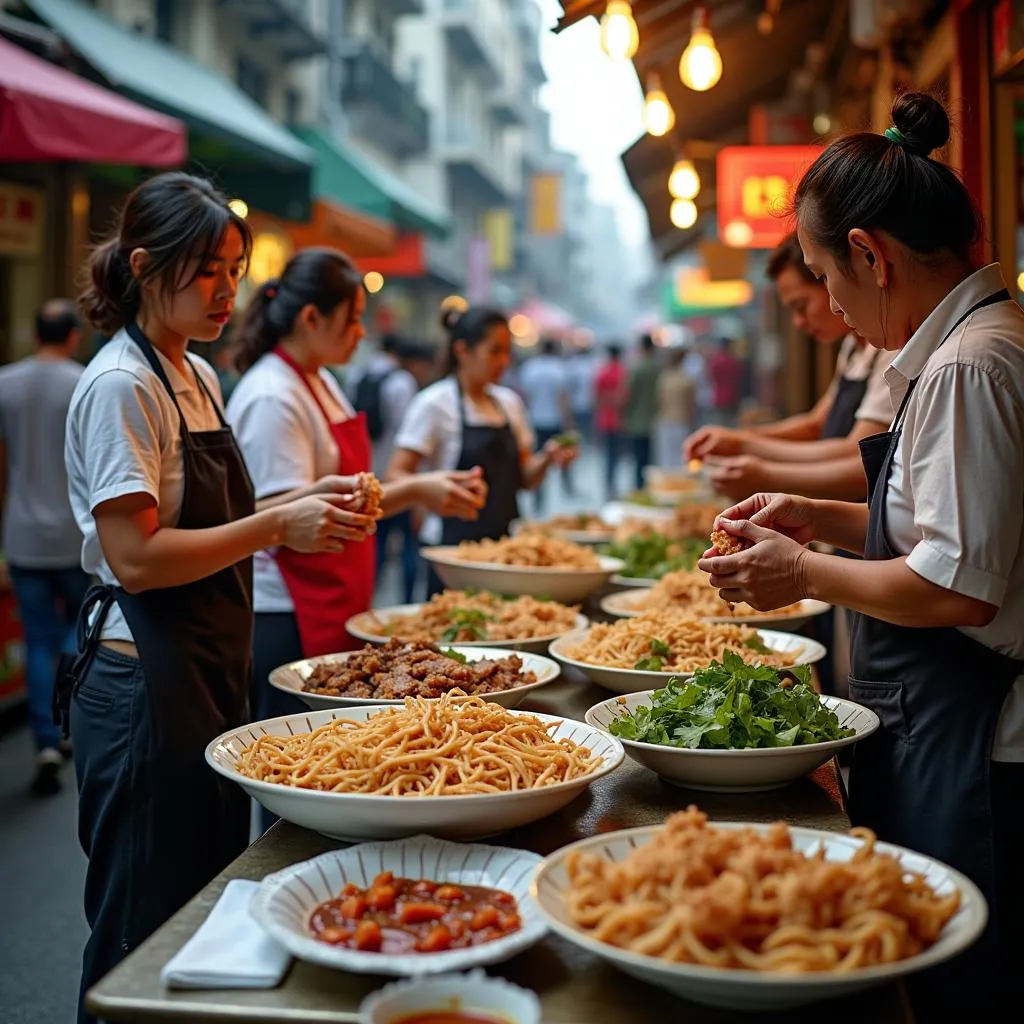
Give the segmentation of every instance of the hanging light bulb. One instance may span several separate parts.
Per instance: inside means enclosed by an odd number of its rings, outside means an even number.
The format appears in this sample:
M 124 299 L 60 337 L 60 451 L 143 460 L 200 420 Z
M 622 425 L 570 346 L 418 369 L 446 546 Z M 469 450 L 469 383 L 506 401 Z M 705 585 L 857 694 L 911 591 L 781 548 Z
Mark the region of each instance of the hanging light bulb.
M 680 78 L 684 85 L 696 91 L 707 91 L 719 82 L 723 69 L 721 57 L 709 28 L 708 15 L 705 7 L 699 5 L 694 12 L 691 38 L 680 59 L 679 68 Z
M 671 131 L 675 123 L 675 115 L 666 93 L 662 90 L 659 76 L 653 72 L 648 78 L 648 90 L 644 99 L 643 122 L 646 130 L 651 136 L 660 137 Z
M 694 202 L 689 199 L 675 198 L 672 203 L 670 209 L 670 219 L 673 225 L 682 230 L 692 228 L 698 219 L 698 211 Z
M 699 194 L 701 186 L 700 178 L 693 163 L 689 159 L 681 158 L 675 163 L 669 176 L 668 185 L 670 194 L 676 199 L 693 200 Z
M 639 43 L 639 30 L 632 13 L 631 3 L 626 0 L 609 0 L 605 12 L 600 21 L 600 46 L 613 61 L 625 61 L 631 59 L 637 51 Z

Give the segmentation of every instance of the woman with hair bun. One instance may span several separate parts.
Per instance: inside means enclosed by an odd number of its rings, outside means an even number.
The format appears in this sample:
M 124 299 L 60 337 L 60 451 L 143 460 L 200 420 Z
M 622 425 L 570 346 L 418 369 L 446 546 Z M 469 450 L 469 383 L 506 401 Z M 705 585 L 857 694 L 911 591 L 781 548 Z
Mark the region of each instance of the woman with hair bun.
M 362 318 L 366 302 L 361 275 L 346 255 L 330 248 L 309 248 L 294 255 L 278 279 L 265 283 L 250 302 L 237 335 L 238 367 L 244 373 L 232 394 L 227 413 L 252 476 L 257 499 L 271 499 L 283 493 L 349 493 L 357 476 L 371 471 L 371 443 L 364 413 L 356 413 L 327 367 L 347 363 L 363 336 Z M 352 649 L 356 644 L 346 630 L 347 619 L 370 608 L 375 584 L 376 548 L 368 539 L 331 554 L 310 555 L 279 546 L 257 553 L 255 560 L 255 628 L 252 697 L 255 717 L 266 718 L 302 711 L 302 702 L 270 686 L 267 676 L 276 666 L 300 659 Z M 383 486 L 379 510 L 386 518 L 419 504 L 448 516 L 474 519 L 483 503 L 486 489 L 478 473 L 470 471 L 418 474 Z
M 399 429 L 388 477 L 396 480 L 417 472 L 423 462 L 435 469 L 481 472 L 488 488 L 487 502 L 476 520 L 464 521 L 447 516 L 433 516 L 425 522 L 421 535 L 425 543 L 457 544 L 464 540 L 496 539 L 508 533 L 511 522 L 518 517 L 518 490 L 538 488 L 551 466 L 566 466 L 577 456 L 578 448 L 551 440 L 539 452 L 533 453 L 534 439 L 521 398 L 511 389 L 498 385 L 511 361 L 511 334 L 505 314 L 489 307 L 443 308 L 440 320 L 449 338 L 448 375 L 415 396 Z M 439 579 L 431 572 L 429 591 L 433 593 L 443 589 Z
M 876 348 L 898 352 L 886 374 L 896 415 L 890 431 L 860 441 L 870 498 L 868 506 L 759 493 L 722 514 L 720 526 L 754 543 L 736 556 L 708 555 L 701 563 L 725 599 L 771 609 L 807 596 L 852 609 L 850 697 L 876 710 L 880 731 L 856 746 L 850 777 L 850 818 L 889 840 L 937 857 L 966 873 L 988 900 L 989 924 L 981 942 L 954 963 L 922 976 L 913 989 L 918 1019 L 951 1020 L 959 1011 L 982 1012 L 1007 1005 L 1024 950 L 1024 893 L 1019 875 L 1024 855 L 1024 576 L 1024 314 L 1006 288 L 998 265 L 980 266 L 974 253 L 981 227 L 971 198 L 954 172 L 928 155 L 949 140 L 949 119 L 940 104 L 923 94 L 905 94 L 893 105 L 893 125 L 882 134 L 856 133 L 836 141 L 812 165 L 794 194 L 799 236 L 807 265 L 829 288 L 833 309 Z M 861 563 L 815 552 L 805 546 L 815 538 L 864 556 Z
M 100 581 L 87 597 L 79 619 L 77 656 L 58 682 L 58 706 L 69 725 L 79 786 L 79 837 L 88 859 L 84 907 L 91 931 L 83 958 L 83 994 L 246 848 L 250 803 L 237 785 L 218 777 L 205 763 L 204 749 L 216 736 L 247 721 L 252 634 L 252 555 L 277 543 L 304 552 L 330 552 L 365 538 L 374 521 L 349 510 L 350 495 L 293 495 L 257 506 L 244 461 L 224 416 L 216 374 L 208 364 L 187 351 L 190 340 L 214 342 L 230 316 L 251 247 L 251 231 L 209 182 L 179 172 L 148 179 L 127 198 L 115 235 L 93 252 L 80 305 L 94 327 L 114 335 L 87 367 L 74 393 L 67 417 L 66 456 L 71 504 L 83 537 L 82 567 Z M 92 1020 L 81 999 L 79 1021 Z

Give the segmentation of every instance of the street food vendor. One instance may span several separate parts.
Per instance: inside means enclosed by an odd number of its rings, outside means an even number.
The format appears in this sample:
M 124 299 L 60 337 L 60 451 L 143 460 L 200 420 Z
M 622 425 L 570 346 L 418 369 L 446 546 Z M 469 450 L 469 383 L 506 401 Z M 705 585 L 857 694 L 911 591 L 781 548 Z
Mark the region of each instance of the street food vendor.
M 835 309 L 874 346 L 897 352 L 887 376 L 897 414 L 890 430 L 860 442 L 870 489 L 869 505 L 816 501 L 778 494 L 757 494 L 722 514 L 724 529 L 753 543 L 740 554 L 706 556 L 700 564 L 725 599 L 771 609 L 806 596 L 854 610 L 850 697 L 878 713 L 882 729 L 856 747 L 850 779 L 851 819 L 887 839 L 937 857 L 968 874 L 988 898 L 989 923 L 984 937 L 965 957 L 923 977 L 913 992 L 921 1019 L 997 1019 L 998 1009 L 1020 1001 L 1014 987 L 1024 952 L 1021 865 L 1024 861 L 1024 524 L 1024 314 L 1005 287 L 999 265 L 981 266 L 974 256 L 981 232 L 972 199 L 953 170 L 928 155 L 949 141 L 949 118 L 936 100 L 907 93 L 894 103 L 893 126 L 880 135 L 857 132 L 833 143 L 810 168 L 794 194 L 799 234 L 808 267 L 826 282 Z M 813 537 L 864 555 L 864 561 L 842 560 L 804 547 Z
M 77 386 L 67 415 L 66 454 L 70 501 L 83 539 L 82 567 L 101 582 L 87 597 L 78 622 L 78 656 L 58 682 L 58 705 L 69 719 L 79 790 L 79 838 L 88 859 L 84 907 L 91 930 L 83 958 L 83 994 L 246 848 L 250 803 L 234 784 L 215 775 L 204 762 L 204 749 L 216 736 L 247 721 L 253 613 L 251 555 L 277 543 L 301 551 L 330 551 L 364 539 L 373 521 L 345 509 L 351 498 L 343 493 L 299 497 L 257 509 L 249 476 L 223 412 L 216 372 L 187 349 L 190 340 L 217 340 L 230 315 L 251 246 L 251 231 L 207 181 L 178 172 L 151 178 L 128 196 L 115 236 L 94 251 L 81 306 L 90 324 L 113 337 L 92 360 Z M 81 1000 L 78 1020 L 90 1020 Z
M 427 544 L 457 544 L 464 540 L 495 539 L 507 534 L 511 523 L 518 517 L 518 492 L 522 489 L 532 490 L 541 484 L 551 466 L 568 466 L 579 452 L 571 438 L 553 438 L 534 453 L 534 439 L 521 398 L 512 390 L 498 384 L 510 364 L 511 334 L 507 318 L 499 311 L 481 306 L 466 309 L 448 308 L 442 312 L 442 323 L 449 337 L 449 374 L 414 397 L 396 437 L 396 449 L 387 475 L 395 479 L 417 472 L 423 463 L 435 469 L 479 470 L 488 484 L 488 499 L 477 519 L 468 521 L 448 516 L 431 516 L 424 525 L 421 536 Z M 441 590 L 439 580 L 432 574 L 431 591 Z
M 354 411 L 328 367 L 347 363 L 364 335 L 362 319 L 366 301 L 361 274 L 345 254 L 330 248 L 309 248 L 293 256 L 279 278 L 264 283 L 250 302 L 238 334 L 240 378 L 226 412 L 252 477 L 257 500 L 305 489 L 333 490 L 335 481 L 371 471 L 371 443 L 365 415 Z M 254 564 L 254 602 L 255 610 L 253 714 L 257 720 L 302 711 L 306 705 L 269 685 L 268 675 L 276 667 L 298 659 L 348 650 L 357 645 L 345 630 L 347 619 L 371 607 L 377 566 L 373 539 L 333 553 L 309 555 L 279 546 L 257 553 Z M 390 517 L 418 503 L 452 518 L 474 520 L 484 502 L 487 489 L 478 472 L 466 471 L 415 474 L 384 486 L 380 498 L 380 513 Z

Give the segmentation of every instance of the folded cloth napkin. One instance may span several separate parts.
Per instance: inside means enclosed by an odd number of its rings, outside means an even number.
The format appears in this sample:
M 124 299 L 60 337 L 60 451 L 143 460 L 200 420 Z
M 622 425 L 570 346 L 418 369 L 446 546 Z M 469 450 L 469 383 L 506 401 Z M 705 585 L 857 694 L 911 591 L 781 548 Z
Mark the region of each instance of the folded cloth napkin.
M 265 933 L 262 927 L 249 913 L 249 905 L 260 883 L 255 881 L 236 879 L 230 881 L 210 914 L 194 935 L 161 970 L 161 980 L 166 987 L 194 989 L 221 988 L 236 989 L 273 988 L 280 982 L 289 964 L 290 956 L 286 949 Z

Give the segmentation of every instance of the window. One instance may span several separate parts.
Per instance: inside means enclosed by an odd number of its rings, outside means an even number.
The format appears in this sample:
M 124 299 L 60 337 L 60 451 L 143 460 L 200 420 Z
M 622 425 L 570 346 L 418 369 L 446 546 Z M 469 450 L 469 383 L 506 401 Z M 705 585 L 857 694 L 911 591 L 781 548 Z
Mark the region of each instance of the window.
M 294 88 L 286 89 L 284 98 L 285 104 L 285 123 L 291 126 L 301 123 L 302 117 L 302 97 L 298 90 Z
M 236 79 L 240 89 L 256 102 L 266 108 L 268 92 L 268 76 L 262 68 L 243 56 L 238 56 L 236 63 Z

